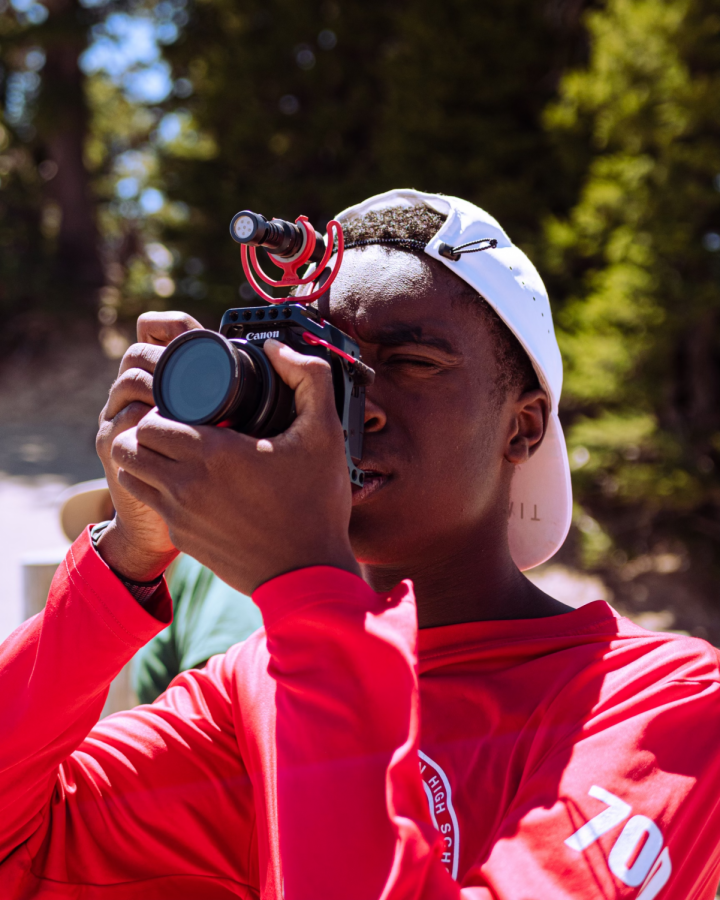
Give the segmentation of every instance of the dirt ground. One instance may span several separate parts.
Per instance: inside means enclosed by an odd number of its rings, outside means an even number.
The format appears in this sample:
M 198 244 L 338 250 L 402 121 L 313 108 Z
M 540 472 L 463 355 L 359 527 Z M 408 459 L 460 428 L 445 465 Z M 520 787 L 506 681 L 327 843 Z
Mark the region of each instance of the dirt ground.
M 72 483 L 102 476 L 103 472 L 94 447 L 97 417 L 119 365 L 104 355 L 93 331 L 79 330 L 73 333 L 56 335 L 36 345 L 34 352 L 9 353 L 0 365 L 0 641 L 24 619 L 22 562 L 61 560 L 68 542 L 59 527 L 58 501 L 63 491 Z
M 17 352 L 6 357 L 0 368 L 0 471 L 9 476 L 37 477 L 51 475 L 75 482 L 102 476 L 103 472 L 94 447 L 98 415 L 107 398 L 109 388 L 117 372 L 119 361 L 108 359 L 103 353 L 94 333 L 79 329 L 72 333 L 57 336 L 32 352 Z

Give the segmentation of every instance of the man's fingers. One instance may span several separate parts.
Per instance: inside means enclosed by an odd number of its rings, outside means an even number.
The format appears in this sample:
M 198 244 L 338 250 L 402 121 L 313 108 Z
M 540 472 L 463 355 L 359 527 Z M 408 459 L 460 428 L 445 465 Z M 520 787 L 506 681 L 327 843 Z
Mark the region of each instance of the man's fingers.
M 118 374 L 122 374 L 126 371 L 132 368 L 139 368 L 151 374 L 153 373 L 164 348 L 160 346 L 153 345 L 149 343 L 135 343 L 129 348 L 124 355 L 121 361 Z
M 132 428 L 116 436 L 112 442 L 111 453 L 112 461 L 120 468 L 152 487 L 162 492 L 172 492 L 177 480 L 176 462 L 138 443 L 137 428 Z
M 150 410 L 150 406 L 138 402 L 129 404 L 112 418 L 106 418 L 102 414 L 99 429 L 96 439 L 96 448 L 100 459 L 104 462 L 110 459 L 112 443 L 116 436 L 121 433 L 135 427 Z
M 170 311 L 166 312 L 148 312 L 141 315 L 137 322 L 137 336 L 138 342 L 165 346 L 177 336 L 189 330 L 201 329 L 203 326 L 191 316 L 185 313 L 177 311 Z
M 192 458 L 202 453 L 200 445 L 201 437 L 197 427 L 165 418 L 158 413 L 157 409 L 152 409 L 139 425 L 137 431 L 137 440 L 141 446 L 170 459 L 176 460 Z
M 104 419 L 113 419 L 123 408 L 135 403 L 139 403 L 146 407 L 146 412 L 154 406 L 153 391 L 152 386 L 153 382 L 152 375 L 140 369 L 134 368 L 128 370 L 121 375 L 112 386 L 108 400 L 102 415 Z
M 161 516 L 165 505 L 165 500 L 162 493 L 155 488 L 131 474 L 126 469 L 120 469 L 118 473 L 118 484 L 138 501 L 152 509 Z
M 264 349 L 272 365 L 286 384 L 295 391 L 295 406 L 299 417 L 306 416 L 328 420 L 330 413 L 338 421 L 335 405 L 331 368 L 328 363 L 316 357 L 303 355 L 295 351 L 285 344 L 271 339 L 264 342 Z
M 200 461 L 213 455 L 220 444 L 231 444 L 239 454 L 243 446 L 250 452 L 255 446 L 257 440 L 227 429 L 214 426 L 194 426 L 168 419 L 160 415 L 157 409 L 153 409 L 140 423 L 137 430 L 137 438 L 140 445 L 171 459 L 178 461 Z

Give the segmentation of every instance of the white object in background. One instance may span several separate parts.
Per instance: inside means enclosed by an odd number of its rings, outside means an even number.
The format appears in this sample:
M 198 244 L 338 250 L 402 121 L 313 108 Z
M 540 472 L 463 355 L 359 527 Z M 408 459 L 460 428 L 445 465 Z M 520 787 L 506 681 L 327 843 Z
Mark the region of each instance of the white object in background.
M 0 642 L 23 622 L 23 593 L 21 560 L 23 555 L 38 548 L 68 546 L 59 522 L 57 500 L 67 485 L 65 481 L 54 476 L 41 476 L 33 479 L 6 476 L 0 472 Z

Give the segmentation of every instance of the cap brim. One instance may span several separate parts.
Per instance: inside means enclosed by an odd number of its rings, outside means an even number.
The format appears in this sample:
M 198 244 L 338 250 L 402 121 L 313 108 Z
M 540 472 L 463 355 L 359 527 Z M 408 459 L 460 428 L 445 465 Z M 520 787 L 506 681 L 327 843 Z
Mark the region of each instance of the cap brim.
M 72 486 L 63 493 L 60 499 L 60 522 L 63 532 L 70 541 L 74 541 L 88 525 L 103 521 L 112 515 L 112 502 L 106 479 L 96 479 L 91 481 L 83 482 Z
M 525 464 L 518 466 L 512 480 L 508 534 L 511 556 L 520 570 L 528 570 L 543 563 L 555 554 L 566 538 L 572 520 L 572 493 L 569 464 L 564 436 L 557 413 L 551 413 L 543 441 L 536 453 Z

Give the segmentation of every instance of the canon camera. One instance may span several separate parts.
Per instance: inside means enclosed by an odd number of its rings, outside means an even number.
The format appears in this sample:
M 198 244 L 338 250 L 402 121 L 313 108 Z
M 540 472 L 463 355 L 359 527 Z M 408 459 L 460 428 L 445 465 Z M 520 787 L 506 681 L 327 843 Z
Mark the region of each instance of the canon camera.
M 343 429 L 348 469 L 352 483 L 362 486 L 364 474 L 358 467 L 362 454 L 365 398 L 365 386 L 374 380 L 374 372 L 361 361 L 359 347 L 351 338 L 321 318 L 317 311 L 292 298 L 272 305 L 230 309 L 223 315 L 219 331 L 193 330 L 180 335 L 167 346 L 158 363 L 153 380 L 154 399 L 161 416 L 188 424 L 224 426 L 258 438 L 275 436 L 288 428 L 295 417 L 294 393 L 275 372 L 264 351 L 264 342 L 271 338 L 288 345 L 298 352 L 326 360 L 331 368 L 336 408 Z M 297 255 L 297 245 L 287 238 L 298 225 L 280 221 L 280 227 L 265 230 L 271 238 L 282 239 L 288 251 Z M 240 244 L 254 240 L 251 230 L 246 228 L 241 236 L 232 235 Z M 263 217 L 250 214 L 267 225 Z M 278 257 L 284 251 L 273 248 Z M 263 246 L 258 239 L 253 246 Z

